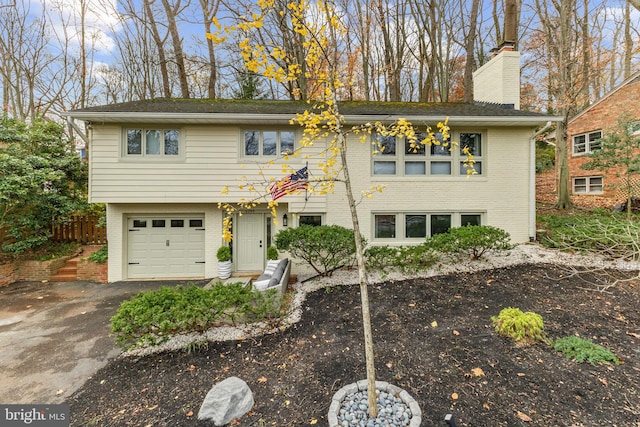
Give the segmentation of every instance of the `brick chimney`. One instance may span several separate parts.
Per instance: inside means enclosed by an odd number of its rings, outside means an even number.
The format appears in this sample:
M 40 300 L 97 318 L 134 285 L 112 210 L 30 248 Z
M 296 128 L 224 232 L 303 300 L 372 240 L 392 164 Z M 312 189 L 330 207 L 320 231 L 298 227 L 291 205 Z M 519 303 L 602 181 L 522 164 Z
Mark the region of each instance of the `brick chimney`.
M 504 29 L 504 39 L 494 56 L 485 64 L 473 73 L 474 85 L 474 101 L 511 105 L 516 109 L 520 109 L 520 53 L 516 50 L 517 32 L 517 7 L 516 0 L 508 0 L 506 4 L 506 11 Z

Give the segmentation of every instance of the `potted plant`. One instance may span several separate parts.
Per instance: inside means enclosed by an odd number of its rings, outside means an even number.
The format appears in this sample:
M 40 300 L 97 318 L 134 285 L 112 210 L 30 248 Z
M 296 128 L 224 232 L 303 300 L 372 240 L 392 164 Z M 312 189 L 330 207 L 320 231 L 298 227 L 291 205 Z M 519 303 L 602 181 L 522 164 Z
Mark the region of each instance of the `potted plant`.
M 221 279 L 228 279 L 231 275 L 231 250 L 228 245 L 224 245 L 219 247 L 217 251 L 218 269 L 218 277 Z
M 276 247 L 274 246 L 269 246 L 267 249 L 267 260 L 278 260 L 278 252 Z

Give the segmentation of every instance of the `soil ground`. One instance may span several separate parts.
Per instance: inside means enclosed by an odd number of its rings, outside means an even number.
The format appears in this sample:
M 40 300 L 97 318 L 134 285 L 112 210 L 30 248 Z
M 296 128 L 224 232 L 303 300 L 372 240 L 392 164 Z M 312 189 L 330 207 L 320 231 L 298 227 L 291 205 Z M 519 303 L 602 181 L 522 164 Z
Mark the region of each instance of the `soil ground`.
M 636 280 L 620 281 L 602 292 L 602 285 L 612 285 L 618 279 L 637 277 L 638 271 L 575 271 L 552 264 L 525 264 L 490 270 L 382 283 L 370 286 L 371 311 L 375 345 L 377 380 L 390 382 L 408 391 L 418 402 L 423 412 L 423 426 L 445 426 L 444 415 L 452 412 L 459 426 L 640 426 L 640 282 Z M 301 321 L 280 332 L 242 341 L 216 342 L 192 350 L 161 353 L 142 357 L 121 357 L 102 369 L 69 399 L 72 426 L 208 426 L 212 424 L 197 420 L 198 409 L 211 386 L 233 375 L 246 381 L 254 393 L 255 405 L 249 414 L 231 423 L 237 426 L 327 426 L 326 416 L 332 395 L 342 386 L 365 377 L 359 286 L 344 285 L 314 291 L 306 297 Z M 575 334 L 605 346 L 620 358 L 620 365 L 578 364 L 542 343 L 524 347 L 494 333 L 490 318 L 507 306 L 542 314 L 549 339 Z

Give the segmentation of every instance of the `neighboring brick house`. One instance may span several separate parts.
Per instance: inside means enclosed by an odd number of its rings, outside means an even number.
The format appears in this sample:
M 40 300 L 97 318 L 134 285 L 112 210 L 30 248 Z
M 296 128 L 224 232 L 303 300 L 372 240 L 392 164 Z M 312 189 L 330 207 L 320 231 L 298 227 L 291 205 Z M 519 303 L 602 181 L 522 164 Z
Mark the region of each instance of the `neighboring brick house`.
M 573 200 L 576 205 L 611 207 L 624 199 L 625 195 L 620 193 L 617 188 L 618 179 L 614 171 L 586 170 L 580 166 L 589 160 L 585 155 L 598 148 L 600 143 L 598 139 L 605 136 L 611 129 L 615 127 L 623 114 L 627 113 L 640 122 L 640 72 L 637 72 L 615 89 L 591 105 L 576 116 L 568 123 L 567 134 L 567 139 L 569 158 L 569 171 Z

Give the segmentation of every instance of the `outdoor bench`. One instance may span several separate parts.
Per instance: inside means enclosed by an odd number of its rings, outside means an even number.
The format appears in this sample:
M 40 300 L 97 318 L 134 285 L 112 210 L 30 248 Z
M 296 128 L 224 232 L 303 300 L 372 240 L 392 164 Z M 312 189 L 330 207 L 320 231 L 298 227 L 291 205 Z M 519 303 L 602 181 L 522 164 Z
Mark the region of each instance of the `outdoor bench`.
M 287 289 L 290 274 L 291 264 L 289 260 L 286 258 L 282 260 L 269 260 L 263 273 L 255 280 L 251 282 L 254 288 L 260 291 L 265 291 L 269 289 L 277 289 L 278 295 L 283 295 Z

